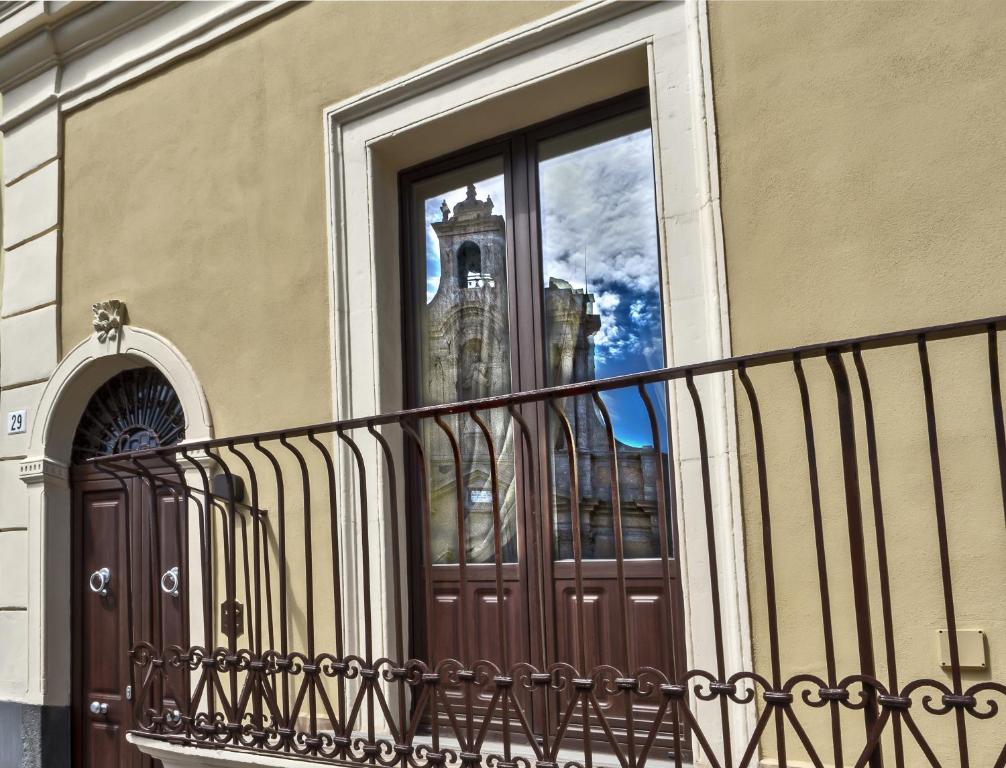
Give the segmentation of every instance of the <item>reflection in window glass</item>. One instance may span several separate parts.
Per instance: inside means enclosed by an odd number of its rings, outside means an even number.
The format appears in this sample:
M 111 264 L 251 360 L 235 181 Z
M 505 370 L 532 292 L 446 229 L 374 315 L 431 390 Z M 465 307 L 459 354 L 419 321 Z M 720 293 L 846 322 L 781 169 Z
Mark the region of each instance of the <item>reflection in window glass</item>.
M 510 393 L 511 379 L 506 272 L 507 255 L 504 180 L 500 157 L 418 183 L 413 186 L 413 219 L 418 225 L 413 236 L 423 259 L 424 283 L 416 285 L 420 402 L 426 406 Z M 489 449 L 483 433 L 468 414 L 444 418 L 459 444 L 462 463 L 458 469 L 448 435 L 434 422 L 423 422 L 430 499 L 432 561 L 443 564 L 459 562 L 457 488 L 460 473 L 462 496 L 462 520 L 466 563 L 495 562 L 495 535 L 493 523 Z M 516 506 L 511 419 L 507 411 L 498 409 L 480 414 L 491 434 L 497 456 L 503 561 L 516 561 Z
M 549 386 L 645 371 L 664 366 L 658 243 L 649 113 L 642 109 L 543 141 L 539 146 L 538 176 L 545 318 L 545 350 Z M 636 389 L 630 388 L 601 395 L 610 414 L 617 445 L 624 553 L 626 557 L 653 557 L 659 553 L 656 486 L 654 480 L 662 457 L 656 453 L 649 418 Z M 604 424 L 590 397 L 570 399 L 564 407 L 575 437 L 578 460 L 582 557 L 611 559 L 615 554 L 610 482 L 610 452 Z M 553 500 L 556 505 L 556 557 L 573 557 L 567 449 L 560 427 L 553 422 Z M 653 387 L 650 394 L 658 413 L 661 445 L 667 450 L 663 391 Z

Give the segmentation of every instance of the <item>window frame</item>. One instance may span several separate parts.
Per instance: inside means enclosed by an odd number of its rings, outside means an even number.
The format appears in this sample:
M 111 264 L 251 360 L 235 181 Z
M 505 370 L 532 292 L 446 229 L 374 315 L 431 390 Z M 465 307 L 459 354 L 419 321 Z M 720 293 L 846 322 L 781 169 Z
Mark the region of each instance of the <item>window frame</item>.
M 731 342 L 718 169 L 718 157 L 706 3 L 573 5 L 517 30 L 511 30 L 402 75 L 378 87 L 332 103 L 324 108 L 325 181 L 329 204 L 327 227 L 332 309 L 332 383 L 334 418 L 398 409 L 402 402 L 400 367 L 402 363 L 399 284 L 398 171 L 442 154 L 440 142 L 430 150 L 425 141 L 458 119 L 485 120 L 497 104 L 520 105 L 525 95 L 535 100 L 527 124 L 575 109 L 592 90 L 614 95 L 650 84 L 658 216 L 664 241 L 674 245 L 662 251 L 669 365 L 731 356 Z M 734 388 L 712 387 L 705 413 L 715 501 L 713 517 L 722 547 L 721 573 L 726 666 L 745 670 L 752 665 L 752 635 L 748 609 L 747 562 L 737 531 L 742 531 Z M 705 582 L 694 564 L 705 562 L 705 540 L 680 539 L 689 659 L 709 665 L 713 640 Z M 702 490 L 687 482 L 679 487 L 678 523 L 681 530 L 704 525 Z M 370 605 L 376 616 L 389 606 L 394 568 L 384 548 L 375 551 L 375 573 L 383 580 Z M 735 749 L 742 752 L 755 725 L 755 715 L 731 712 L 729 733 Z M 672 416 L 672 438 L 676 456 L 683 460 L 696 456 L 697 445 Z M 345 493 L 340 508 L 339 529 L 351 538 L 358 502 L 353 493 Z M 719 716 L 696 715 L 710 739 L 723 739 Z M 391 648 L 393 628 L 380 626 L 380 641 Z M 380 498 L 381 483 L 371 483 L 367 492 L 376 505 Z M 389 529 L 389 514 L 375 518 L 380 531 Z M 351 547 L 343 563 L 348 573 L 356 557 Z M 381 297 L 393 297 L 394 306 L 380 305 Z
M 547 387 L 543 303 L 541 230 L 538 212 L 538 145 L 545 140 L 627 113 L 651 108 L 648 86 L 611 98 L 403 169 L 397 174 L 399 215 L 399 246 L 403 408 L 420 407 L 420 351 L 414 332 L 421 296 L 425 297 L 425 251 L 420 255 L 412 189 L 416 183 L 490 158 L 501 157 L 506 197 L 506 262 L 510 348 L 511 393 Z M 552 509 L 551 482 L 528 482 L 533 473 L 523 441 L 514 442 L 515 481 L 518 489 L 518 557 L 515 563 L 524 584 L 554 583 L 556 565 L 551 514 L 539 516 L 536 527 L 541 552 L 528 556 L 530 516 L 527 509 Z M 522 407 L 533 434 L 532 442 L 538 468 L 552 466 L 544 403 Z M 415 516 L 406 516 L 408 577 L 411 584 L 422 584 L 424 576 L 422 536 Z M 410 639 L 416 657 L 425 658 L 426 633 L 422 629 L 429 620 L 420 601 L 410 601 Z M 555 624 L 554 607 L 549 597 L 539 606 L 540 597 L 527 591 L 530 611 L 543 626 Z M 405 479 L 406 509 L 422 509 L 421 488 L 415 472 L 407 472 Z M 668 519 L 671 559 L 678 570 L 678 521 L 672 516 Z M 658 260 L 661 314 L 666 314 L 662 258 Z M 413 445 L 405 445 L 406 463 L 415 466 L 420 459 Z M 665 360 L 668 354 L 667 324 L 662 321 Z M 658 221 L 657 232 L 659 253 L 664 250 Z
M 412 332 L 419 310 L 417 285 L 425 285 L 425 276 L 419 273 L 419 255 L 414 237 L 416 228 L 411 190 L 415 183 L 494 157 L 501 157 L 506 195 L 508 320 L 510 339 L 511 393 L 546 388 L 544 334 L 541 232 L 538 210 L 537 169 L 539 144 L 556 136 L 634 111 L 650 107 L 649 88 L 641 88 L 516 131 L 507 133 L 400 171 L 398 175 L 399 214 L 399 254 L 402 306 L 401 323 L 403 408 L 422 406 L 418 378 L 412 374 L 419 370 L 420 360 L 418 345 Z M 661 288 L 661 310 L 663 314 L 666 298 Z

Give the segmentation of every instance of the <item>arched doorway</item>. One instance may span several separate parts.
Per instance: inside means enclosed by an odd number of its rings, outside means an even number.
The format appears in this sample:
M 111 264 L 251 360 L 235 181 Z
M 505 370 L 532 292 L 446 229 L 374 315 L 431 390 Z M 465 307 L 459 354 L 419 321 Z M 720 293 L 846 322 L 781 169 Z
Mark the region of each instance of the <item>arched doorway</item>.
M 133 693 L 138 688 L 129 652 L 136 639 L 160 637 L 163 647 L 184 642 L 186 635 L 186 596 L 181 588 L 185 578 L 186 511 L 167 485 L 155 483 L 153 476 L 110 475 L 86 463 L 89 458 L 176 444 L 185 438 L 185 413 L 174 389 L 159 369 L 149 366 L 120 371 L 103 383 L 90 398 L 75 428 L 70 474 L 72 534 L 71 577 L 73 682 L 71 699 L 72 741 L 75 768 L 137 768 L 150 762 L 126 741 L 125 735 L 133 726 L 135 709 L 154 702 L 136 702 Z M 163 699 L 170 696 L 165 690 L 152 693 Z

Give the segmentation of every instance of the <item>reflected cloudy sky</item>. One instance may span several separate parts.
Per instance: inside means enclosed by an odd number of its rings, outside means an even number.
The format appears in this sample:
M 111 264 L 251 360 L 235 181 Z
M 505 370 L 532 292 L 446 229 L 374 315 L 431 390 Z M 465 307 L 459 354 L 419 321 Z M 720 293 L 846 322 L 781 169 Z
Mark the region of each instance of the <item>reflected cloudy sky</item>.
M 539 164 L 539 178 L 544 276 L 561 278 L 595 296 L 595 310 L 601 317 L 601 328 L 594 337 L 596 374 L 600 378 L 644 371 L 664 366 L 656 218 L 650 129 L 645 128 L 545 159 Z M 635 390 L 610 392 L 605 396 L 619 440 L 634 445 L 652 445 L 648 419 Z
M 560 278 L 593 294 L 603 325 L 595 337 L 597 372 L 600 377 L 636 372 L 661 365 L 659 272 L 650 132 L 644 130 L 542 161 L 539 174 L 542 221 L 542 245 L 545 276 Z
M 639 372 L 664 366 L 653 168 L 650 130 L 646 128 L 594 143 L 573 141 L 571 151 L 563 152 L 564 137 L 559 139 L 553 152 L 543 143 L 539 168 L 543 275 L 546 286 L 550 278 L 559 278 L 595 296 L 594 311 L 601 316 L 601 328 L 594 337 L 596 376 L 603 377 Z M 619 440 L 634 445 L 652 445 L 648 420 L 635 389 L 605 395 Z M 435 295 L 440 279 L 439 243 L 431 224 L 442 219 L 440 205 L 444 199 L 451 208 L 467 196 L 463 187 L 425 201 L 427 302 Z M 495 204 L 494 213 L 505 215 L 504 178 L 500 175 L 475 182 L 479 199 L 490 193 Z

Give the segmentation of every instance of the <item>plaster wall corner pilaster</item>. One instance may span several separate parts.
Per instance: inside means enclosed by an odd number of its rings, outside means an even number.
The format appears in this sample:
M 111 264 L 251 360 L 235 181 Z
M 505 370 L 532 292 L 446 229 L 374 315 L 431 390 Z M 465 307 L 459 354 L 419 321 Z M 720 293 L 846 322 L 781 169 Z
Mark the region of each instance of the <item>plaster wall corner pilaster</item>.
M 57 298 L 60 237 L 61 131 L 56 105 L 50 104 L 29 121 L 4 134 L 3 225 L 4 264 L 0 310 L 0 412 L 25 410 L 29 430 L 43 384 L 57 366 L 59 355 Z M 69 690 L 53 692 L 48 681 L 69 678 L 69 633 L 47 632 L 54 611 L 69 612 L 68 559 L 46 557 L 46 542 L 69 551 L 69 526 L 59 524 L 47 511 L 69 500 L 68 467 L 39 455 L 26 457 L 27 433 L 13 434 L 0 431 L 0 456 L 16 468 L 22 486 L 8 485 L 4 505 L 20 507 L 24 528 L 0 529 L 0 539 L 18 536 L 24 543 L 25 588 L 19 605 L 24 619 L 17 637 L 1 637 L 3 654 L 11 654 L 24 672 L 21 681 L 0 681 L 0 697 L 35 704 L 69 705 Z M 37 96 L 44 100 L 50 90 L 39 87 Z M 54 74 L 45 84 L 55 83 Z

